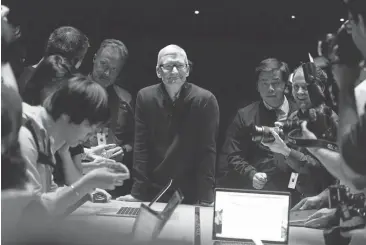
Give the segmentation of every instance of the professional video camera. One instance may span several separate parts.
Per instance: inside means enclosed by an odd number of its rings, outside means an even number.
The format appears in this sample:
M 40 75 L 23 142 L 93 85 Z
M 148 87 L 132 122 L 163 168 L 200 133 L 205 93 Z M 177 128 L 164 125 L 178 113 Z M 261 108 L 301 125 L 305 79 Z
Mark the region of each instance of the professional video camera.
M 333 150 L 338 150 L 337 146 L 331 142 L 336 142 L 337 123 L 332 117 L 332 110 L 325 103 L 325 97 L 322 84 L 318 79 L 316 66 L 311 61 L 302 65 L 305 80 L 307 83 L 309 95 L 313 108 L 309 109 L 307 113 L 307 118 L 304 120 L 289 120 L 277 124 L 273 129 L 283 138 L 287 135 L 287 138 L 289 142 L 295 145 L 307 147 L 324 147 Z M 271 127 L 263 126 L 254 126 L 251 130 L 252 141 L 259 143 L 262 142 L 266 143 L 274 141 L 274 138 L 270 131 Z M 308 121 L 307 128 L 317 136 L 318 140 L 308 140 L 297 137 L 301 135 L 300 126 L 303 121 Z

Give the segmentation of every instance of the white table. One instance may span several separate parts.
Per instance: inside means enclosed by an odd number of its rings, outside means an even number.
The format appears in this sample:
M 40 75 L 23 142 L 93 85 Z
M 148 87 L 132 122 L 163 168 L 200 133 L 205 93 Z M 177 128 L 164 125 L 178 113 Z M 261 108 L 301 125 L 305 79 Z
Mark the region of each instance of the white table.
M 102 204 L 86 203 L 72 214 L 68 219 L 90 225 L 100 227 L 98 239 L 106 239 L 107 242 L 111 237 L 111 235 L 107 235 L 103 238 L 103 234 L 110 234 L 114 231 L 120 234 L 122 240 L 123 235 L 131 235 L 133 224 L 135 219 L 131 218 L 106 216 L 98 216 L 97 213 L 103 209 L 109 209 L 117 211 L 121 206 L 139 207 L 141 203 L 130 203 L 115 201 L 111 202 Z M 164 228 L 160 236 L 161 239 L 165 239 L 173 241 L 184 241 L 193 245 L 194 233 L 194 206 L 184 205 L 180 205 L 175 212 Z M 307 245 L 324 244 L 323 234 L 321 230 L 312 229 L 300 227 L 290 227 L 289 236 L 289 245 Z M 201 244 L 213 244 L 212 236 L 213 207 L 200 207 L 201 231 Z M 166 204 L 157 203 L 152 206 L 152 208 L 158 211 L 163 209 Z M 107 232 L 102 232 L 103 229 Z

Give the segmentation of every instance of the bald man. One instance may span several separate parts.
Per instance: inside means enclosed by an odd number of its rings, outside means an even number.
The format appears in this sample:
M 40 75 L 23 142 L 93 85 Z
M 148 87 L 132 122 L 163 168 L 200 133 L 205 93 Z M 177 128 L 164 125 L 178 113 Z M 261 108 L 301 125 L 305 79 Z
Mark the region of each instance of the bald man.
M 139 91 L 136 100 L 135 123 L 134 160 L 134 181 L 131 194 L 118 198 L 118 200 L 129 201 L 151 201 L 168 182 L 173 178 L 173 187 L 159 200 L 163 202 L 168 201 L 174 189 L 178 188 L 183 192 L 185 204 L 210 205 L 213 201 L 216 152 L 216 141 L 219 123 L 219 108 L 215 96 L 210 92 L 193 84 L 186 82 L 190 69 L 186 52 L 180 47 L 176 45 L 170 45 L 159 51 L 156 69 L 157 76 L 161 79 L 162 83 L 146 87 Z

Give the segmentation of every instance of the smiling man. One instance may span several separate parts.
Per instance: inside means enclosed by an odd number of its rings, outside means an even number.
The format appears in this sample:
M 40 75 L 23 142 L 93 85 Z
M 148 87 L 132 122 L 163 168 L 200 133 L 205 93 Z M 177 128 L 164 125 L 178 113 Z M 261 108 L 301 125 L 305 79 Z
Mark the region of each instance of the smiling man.
M 135 121 L 134 168 L 135 176 L 131 194 L 120 198 L 118 200 L 131 201 L 141 200 L 150 202 L 167 183 L 173 178 L 173 186 L 181 189 L 185 198 L 184 202 L 188 204 L 208 204 L 213 201 L 213 197 L 216 151 L 216 141 L 219 122 L 219 108 L 215 96 L 210 92 L 186 81 L 190 71 L 186 52 L 178 46 L 170 45 L 159 51 L 156 69 L 157 76 L 161 79 L 162 83 L 150 86 L 139 91 L 136 102 Z M 167 201 L 172 192 L 168 192 L 160 201 Z
M 251 125 L 265 126 L 269 126 L 273 127 L 275 122 L 286 120 L 291 113 L 298 109 L 295 103 L 287 99 L 284 92 L 289 76 L 289 70 L 287 64 L 274 58 L 270 58 L 262 61 L 256 69 L 257 79 L 257 89 L 262 100 L 255 102 L 239 110 L 233 122 L 229 127 L 220 158 L 224 161 L 220 163 L 220 167 L 228 167 L 234 171 L 229 171 L 229 176 L 237 176 L 236 174 L 230 175 L 236 172 L 240 174 L 239 178 L 226 178 L 222 185 L 231 185 L 236 188 L 250 188 L 272 190 L 287 190 L 291 172 L 289 167 L 285 162 L 285 158 L 282 154 L 276 153 L 272 153 L 266 146 L 252 142 L 250 134 Z M 226 180 L 231 182 L 230 184 Z

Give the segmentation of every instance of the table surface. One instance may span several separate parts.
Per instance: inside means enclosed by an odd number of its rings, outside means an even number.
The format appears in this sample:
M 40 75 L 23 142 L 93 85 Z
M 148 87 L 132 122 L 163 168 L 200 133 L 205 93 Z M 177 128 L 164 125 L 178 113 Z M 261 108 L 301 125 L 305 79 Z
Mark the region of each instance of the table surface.
M 86 203 L 69 216 L 68 220 L 81 221 L 86 221 L 90 224 L 98 225 L 110 232 L 113 229 L 122 235 L 131 235 L 133 225 L 135 218 L 107 216 L 100 216 L 96 214 L 103 210 L 112 210 L 116 212 L 123 206 L 134 207 L 140 207 L 141 203 L 137 202 L 130 202 L 112 201 L 109 203 Z M 177 209 L 160 234 L 159 238 L 169 240 L 184 241 L 193 245 L 194 229 L 194 206 L 186 205 L 180 205 Z M 324 244 L 323 234 L 321 230 L 305 228 L 303 227 L 290 227 L 289 234 L 289 244 L 304 245 Z M 212 236 L 213 207 L 200 207 L 201 244 L 213 244 Z M 156 203 L 151 207 L 157 211 L 161 211 L 166 204 L 162 203 Z

